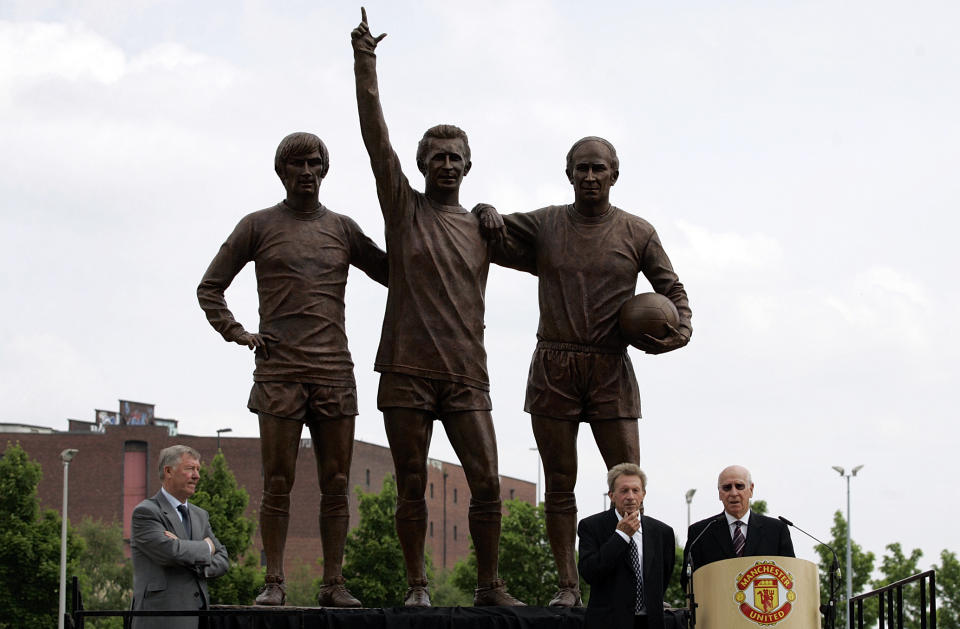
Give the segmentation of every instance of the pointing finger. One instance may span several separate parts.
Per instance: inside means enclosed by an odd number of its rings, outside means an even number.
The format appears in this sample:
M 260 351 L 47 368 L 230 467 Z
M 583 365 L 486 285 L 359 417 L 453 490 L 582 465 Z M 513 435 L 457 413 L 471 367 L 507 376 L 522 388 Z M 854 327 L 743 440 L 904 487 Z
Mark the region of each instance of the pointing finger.
M 362 22 L 365 26 L 367 23 L 367 15 L 365 9 L 365 7 L 361 7 L 362 18 Z

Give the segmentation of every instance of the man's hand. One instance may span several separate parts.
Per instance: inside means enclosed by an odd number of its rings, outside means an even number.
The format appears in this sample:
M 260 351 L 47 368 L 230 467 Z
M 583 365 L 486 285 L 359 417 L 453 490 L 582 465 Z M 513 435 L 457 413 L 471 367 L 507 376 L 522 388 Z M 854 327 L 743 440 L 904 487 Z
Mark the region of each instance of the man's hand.
M 265 358 L 269 360 L 269 350 L 265 339 L 259 334 L 255 334 L 247 332 L 243 332 L 233 341 L 238 344 L 247 346 L 252 350 L 262 349 Z
M 369 29 L 365 8 L 361 6 L 362 18 L 360 24 L 351 33 L 352 44 L 355 51 L 373 55 L 377 45 L 387 34 L 383 33 L 376 37 L 373 37 Z
M 164 535 L 169 538 L 174 540 L 179 539 L 175 534 L 169 531 L 165 530 L 163 531 Z
M 635 511 L 624 515 L 624 516 L 619 522 L 616 528 L 624 533 L 629 537 L 631 537 L 639 530 L 640 526 L 639 511 Z
M 681 348 L 688 344 L 690 339 L 675 328 L 669 324 L 665 324 L 669 330 L 669 334 L 665 338 L 661 339 L 645 334 L 642 341 L 633 345 L 648 354 L 661 354 Z
M 215 551 L 215 545 L 211 539 L 210 537 L 205 537 L 203 541 L 205 541 L 208 545 L 210 550 L 210 554 L 213 555 Z
M 488 204 L 482 203 L 475 205 L 472 211 L 479 219 L 481 235 L 487 240 L 496 242 L 500 240 L 505 236 L 506 230 L 502 217 L 494 207 Z

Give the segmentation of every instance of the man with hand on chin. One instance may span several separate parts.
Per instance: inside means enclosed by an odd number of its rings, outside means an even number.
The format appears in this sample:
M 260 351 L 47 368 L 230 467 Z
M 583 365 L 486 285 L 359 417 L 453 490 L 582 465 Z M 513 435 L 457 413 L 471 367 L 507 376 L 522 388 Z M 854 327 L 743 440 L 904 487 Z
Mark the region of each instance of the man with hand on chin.
M 612 504 L 611 509 L 584 519 L 579 524 L 579 572 L 592 587 L 584 624 L 585 628 L 624 629 L 663 628 L 663 596 L 672 574 L 675 556 L 675 539 L 673 529 L 662 522 L 641 513 L 641 507 L 645 496 L 646 474 L 634 463 L 620 463 L 608 471 L 609 496 Z
M 227 550 L 217 539 L 210 528 L 208 512 L 187 502 L 194 495 L 200 476 L 200 454 L 194 449 L 180 444 L 163 449 L 159 457 L 159 470 L 162 486 L 157 494 L 141 502 L 133 511 L 131 530 L 131 550 L 134 572 L 133 600 L 131 609 L 135 611 L 163 611 L 205 609 L 210 605 L 206 579 L 221 576 L 229 569 Z M 133 617 L 133 629 L 197 629 L 198 616 L 157 616 L 153 617 Z
M 713 562 L 737 557 L 765 555 L 795 557 L 792 541 L 786 524 L 777 519 L 768 517 L 751 511 L 750 506 L 754 485 L 750 472 L 744 466 L 734 465 L 723 469 L 718 478 L 718 493 L 725 510 L 722 514 L 696 522 L 689 527 L 684 557 L 690 550 L 694 570 Z M 680 576 L 685 590 L 687 581 L 685 570 Z M 703 533 L 703 537 L 690 546 Z M 707 526 L 712 527 L 704 533 Z

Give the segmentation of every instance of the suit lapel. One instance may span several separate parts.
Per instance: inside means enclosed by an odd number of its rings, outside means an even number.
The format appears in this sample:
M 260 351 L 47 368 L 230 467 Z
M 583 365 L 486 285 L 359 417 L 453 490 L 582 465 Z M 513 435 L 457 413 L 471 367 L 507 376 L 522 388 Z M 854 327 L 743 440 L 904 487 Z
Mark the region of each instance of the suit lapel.
M 736 556 L 730 532 L 730 527 L 727 522 L 725 514 L 720 514 L 719 519 L 720 526 L 716 527 L 712 533 L 718 545 L 721 549 L 725 558 L 732 558 Z
M 760 541 L 763 535 L 763 518 L 752 512 L 751 511 L 749 523 L 747 527 L 747 535 L 745 541 L 744 556 L 750 556 L 757 555 L 757 548 L 759 547 Z
M 188 539 L 185 529 L 179 515 L 161 491 L 155 495 L 155 499 L 165 520 L 171 531 L 176 534 L 179 539 Z

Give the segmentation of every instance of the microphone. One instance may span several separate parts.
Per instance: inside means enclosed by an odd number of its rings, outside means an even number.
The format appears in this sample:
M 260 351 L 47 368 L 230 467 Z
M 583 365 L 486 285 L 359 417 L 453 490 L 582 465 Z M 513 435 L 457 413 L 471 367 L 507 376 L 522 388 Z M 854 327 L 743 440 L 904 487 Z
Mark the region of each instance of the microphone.
M 841 573 L 837 554 L 833 548 L 799 527 L 782 515 L 777 518 L 785 524 L 798 530 L 829 550 L 833 555 L 833 565 L 830 572 L 830 581 L 829 604 L 820 606 L 821 613 L 824 613 L 827 619 L 827 624 L 830 629 L 834 628 L 835 616 L 835 598 L 834 572 L 839 581 Z
M 833 555 L 834 560 L 833 563 L 832 571 L 835 571 L 838 578 L 842 575 L 839 566 L 838 555 L 832 547 L 794 524 L 793 522 L 782 516 L 778 516 L 778 519 L 787 525 L 794 528 L 803 533 L 821 545 L 830 550 Z
M 692 552 L 695 545 L 705 534 L 710 528 L 712 524 L 724 518 L 723 514 L 718 518 L 714 518 L 710 519 L 698 535 L 690 544 L 687 550 L 686 564 L 685 569 L 688 581 L 692 575 Z

